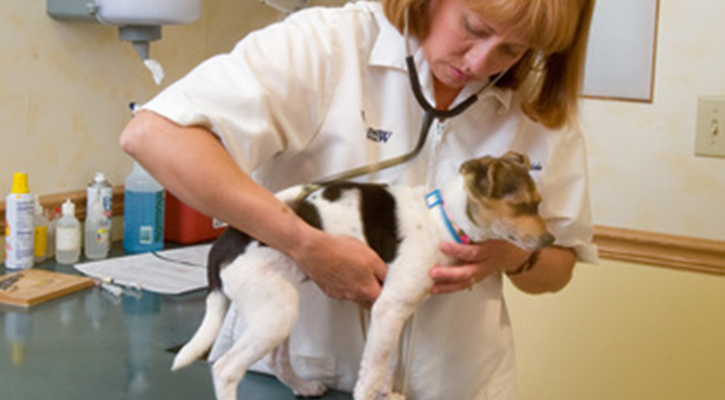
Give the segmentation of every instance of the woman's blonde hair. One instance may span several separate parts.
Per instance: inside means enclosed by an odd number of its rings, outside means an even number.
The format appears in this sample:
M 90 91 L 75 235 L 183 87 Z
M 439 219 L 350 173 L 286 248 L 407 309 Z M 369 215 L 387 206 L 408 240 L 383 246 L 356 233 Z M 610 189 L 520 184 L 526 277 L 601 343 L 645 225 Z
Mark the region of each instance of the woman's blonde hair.
M 522 107 L 525 113 L 531 118 L 550 128 L 560 128 L 573 120 L 577 112 L 577 105 L 583 80 L 586 49 L 594 4 L 594 0 L 463 0 L 471 10 L 494 22 L 512 27 L 512 31 L 526 39 L 533 47 L 497 83 L 498 87 L 517 89 L 521 88 L 524 99 Z M 387 17 L 399 30 L 403 32 L 407 11 L 409 34 L 424 39 L 428 29 L 428 6 L 431 0 L 380 0 Z

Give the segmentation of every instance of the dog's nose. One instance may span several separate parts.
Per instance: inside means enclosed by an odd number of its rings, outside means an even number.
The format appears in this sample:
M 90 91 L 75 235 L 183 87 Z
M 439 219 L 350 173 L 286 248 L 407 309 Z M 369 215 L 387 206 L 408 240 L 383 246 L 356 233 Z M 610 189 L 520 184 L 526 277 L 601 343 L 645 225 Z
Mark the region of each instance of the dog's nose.
M 526 236 L 523 240 L 523 244 L 522 248 L 524 248 L 530 251 L 535 251 L 540 250 L 551 245 L 555 242 L 555 238 L 552 234 L 547 231 L 543 234 L 539 236 L 534 235 L 530 235 Z

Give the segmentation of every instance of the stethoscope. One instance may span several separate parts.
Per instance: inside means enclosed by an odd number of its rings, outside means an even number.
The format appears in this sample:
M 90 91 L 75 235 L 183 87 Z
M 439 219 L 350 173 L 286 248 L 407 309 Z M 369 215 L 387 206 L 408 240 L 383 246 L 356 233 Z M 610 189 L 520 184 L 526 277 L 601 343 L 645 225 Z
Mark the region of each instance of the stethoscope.
M 408 16 L 406 11 L 405 17 L 404 36 L 406 55 L 405 59 L 412 91 L 417 102 L 424 112 L 417 143 L 412 151 L 403 155 L 329 176 L 308 185 L 310 191 L 341 181 L 349 180 L 393 167 L 409 161 L 418 156 L 426 143 L 429 131 L 435 119 L 444 120 L 460 115 L 477 101 L 481 94 L 491 88 L 506 74 L 507 70 L 500 73 L 480 89 L 451 109 L 445 110 L 436 109 L 426 98 L 422 91 L 419 77 L 409 45 L 408 24 Z

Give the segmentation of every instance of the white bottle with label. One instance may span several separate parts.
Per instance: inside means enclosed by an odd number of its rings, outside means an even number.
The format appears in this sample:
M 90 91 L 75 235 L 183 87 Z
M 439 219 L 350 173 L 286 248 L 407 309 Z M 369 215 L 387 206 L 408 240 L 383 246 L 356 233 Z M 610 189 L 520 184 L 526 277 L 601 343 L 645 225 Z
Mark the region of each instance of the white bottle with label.
M 102 259 L 107 257 L 110 247 L 110 230 L 111 222 L 109 218 L 105 215 L 101 191 L 101 187 L 96 187 L 91 203 L 88 208 L 85 223 L 85 243 L 84 250 L 86 258 L 91 259 Z
M 29 193 L 27 174 L 18 172 L 13 175 L 13 183 L 11 192 L 6 198 L 6 207 L 5 218 L 6 224 L 5 237 L 6 255 L 5 264 L 8 269 L 25 269 L 33 267 L 34 249 L 34 227 L 33 223 L 34 213 L 34 196 Z
M 55 253 L 56 261 L 60 264 L 74 264 L 79 260 L 81 247 L 81 232 L 80 223 L 75 216 L 75 206 L 68 198 L 62 207 L 62 216 L 57 222 L 56 227 L 56 244 Z

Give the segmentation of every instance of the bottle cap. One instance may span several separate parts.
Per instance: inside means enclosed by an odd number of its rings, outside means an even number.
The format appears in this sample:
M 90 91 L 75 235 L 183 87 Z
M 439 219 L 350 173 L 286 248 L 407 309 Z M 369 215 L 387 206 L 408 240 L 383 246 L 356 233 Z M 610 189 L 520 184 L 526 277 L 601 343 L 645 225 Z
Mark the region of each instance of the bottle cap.
M 62 215 L 65 216 L 74 216 L 75 212 L 75 206 L 70 199 L 68 199 L 63 203 L 62 208 Z
M 28 182 L 27 174 L 22 172 L 15 172 L 13 176 L 13 183 L 11 193 L 14 194 L 25 194 L 29 193 Z
M 103 173 L 101 172 L 96 172 L 94 176 L 93 182 L 98 183 L 104 182 L 106 179 Z

